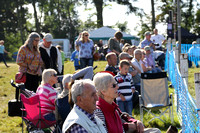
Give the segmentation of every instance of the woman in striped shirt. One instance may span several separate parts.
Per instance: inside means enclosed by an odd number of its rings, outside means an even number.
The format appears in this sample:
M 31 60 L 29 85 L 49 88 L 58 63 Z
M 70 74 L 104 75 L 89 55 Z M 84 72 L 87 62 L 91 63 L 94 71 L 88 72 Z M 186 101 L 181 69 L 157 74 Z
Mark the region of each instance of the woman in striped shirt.
M 44 116 L 45 119 L 51 121 L 55 121 L 55 113 L 54 115 L 55 107 L 55 101 L 57 94 L 56 90 L 52 87 L 54 84 L 58 82 L 57 79 L 57 72 L 53 69 L 45 69 L 42 74 L 42 80 L 41 84 L 38 88 L 36 92 L 37 95 L 38 93 L 40 100 L 40 104 L 42 108 L 41 109 L 41 115 Z

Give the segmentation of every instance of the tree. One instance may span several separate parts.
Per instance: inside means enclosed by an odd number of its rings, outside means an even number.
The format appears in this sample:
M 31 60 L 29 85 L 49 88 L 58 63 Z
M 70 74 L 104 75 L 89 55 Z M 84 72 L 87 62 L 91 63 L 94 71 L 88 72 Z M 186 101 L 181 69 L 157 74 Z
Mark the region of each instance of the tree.
M 155 13 L 154 4 L 154 0 L 151 0 L 152 13 L 152 29 L 156 28 L 155 27 Z
M 107 3 L 102 0 L 92 0 L 92 3 L 95 5 L 97 14 L 97 26 L 98 28 L 103 26 L 103 11 L 104 5 L 105 7 Z M 133 6 L 133 4 L 128 0 L 109 0 L 109 2 L 117 2 L 119 4 L 127 6 L 128 8 L 129 9 L 127 13 L 135 13 L 139 15 L 141 15 L 141 10 L 137 7 Z M 86 6 L 89 1 L 90 0 L 88 0 L 81 0 L 84 1 L 84 2 Z M 133 0 L 133 2 L 134 2 L 138 0 Z
M 69 38 L 71 42 L 72 41 L 73 41 L 75 37 L 78 33 L 77 29 L 79 28 L 79 23 L 77 14 L 75 10 L 74 10 L 76 2 L 79 2 L 76 0 L 51 0 L 47 1 L 45 0 L 41 0 L 39 1 L 38 2 L 39 8 L 41 12 L 41 14 L 44 14 L 43 19 L 43 23 L 41 28 L 43 32 L 49 32 L 53 34 L 54 38 Z

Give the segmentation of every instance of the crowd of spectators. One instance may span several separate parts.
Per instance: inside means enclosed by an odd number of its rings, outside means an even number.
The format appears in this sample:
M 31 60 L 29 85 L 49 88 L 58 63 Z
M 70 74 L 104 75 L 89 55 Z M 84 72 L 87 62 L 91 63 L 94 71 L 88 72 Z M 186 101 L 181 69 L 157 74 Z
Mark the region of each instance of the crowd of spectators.
M 40 36 L 35 32 L 30 34 L 24 45 L 20 47 L 17 58 L 17 63 L 19 66 L 19 72 L 28 75 L 25 85 L 27 89 L 34 91 L 40 96 L 41 104 L 48 108 L 41 110 L 46 120 L 53 121 L 57 120 L 59 115 L 54 115 L 57 107 L 57 114 L 59 113 L 62 121 L 62 132 L 115 132 L 136 131 L 141 133 L 146 130 L 151 130 L 159 133 L 160 129 L 145 129 L 142 123 L 138 120 L 132 118 L 132 109 L 138 105 L 138 96 L 140 93 L 140 79 L 141 73 L 154 73 L 161 72 L 164 66 L 164 52 L 160 51 L 156 51 L 155 45 L 151 40 L 151 36 L 150 32 L 145 32 L 145 39 L 137 46 L 126 43 L 122 40 L 123 36 L 122 32 L 118 31 L 115 33 L 114 37 L 109 39 L 105 53 L 104 50 L 104 46 L 101 39 L 97 45 L 93 45 L 93 40 L 89 39 L 89 33 L 86 31 L 82 31 L 75 42 L 76 49 L 72 54 L 71 60 L 74 61 L 74 66 L 77 73 L 64 75 L 62 80 L 63 90 L 60 90 L 55 88 L 58 81 L 57 75 L 63 75 L 64 63 L 62 59 L 63 55 L 61 49 L 52 45 L 53 36 L 49 33 L 44 36 L 43 40 L 39 45 Z M 101 57 L 104 57 L 107 62 L 104 73 L 95 74 L 93 82 L 93 57 L 95 53 L 100 51 Z M 120 113 L 127 112 L 126 120 L 130 118 L 130 121 L 123 122 L 122 123 Z M 110 74 L 104 74 L 108 71 Z M 39 85 L 40 81 L 42 81 L 40 87 Z M 81 80 L 83 79 L 91 79 L 89 80 Z

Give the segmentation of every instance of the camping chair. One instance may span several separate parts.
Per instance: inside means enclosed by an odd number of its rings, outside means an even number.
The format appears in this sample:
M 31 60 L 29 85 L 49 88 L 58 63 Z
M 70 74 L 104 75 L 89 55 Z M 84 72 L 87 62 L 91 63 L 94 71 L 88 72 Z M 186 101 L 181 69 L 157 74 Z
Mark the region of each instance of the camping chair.
M 51 131 L 55 130 L 58 131 L 61 130 L 56 127 L 56 121 L 51 121 L 45 120 L 43 116 L 41 114 L 41 109 L 39 95 L 35 94 L 29 97 L 27 97 L 23 94 L 21 92 L 20 97 L 21 95 L 21 101 L 22 101 L 25 108 L 23 109 L 26 113 L 26 116 L 22 115 L 22 118 L 25 123 L 27 126 L 27 128 L 28 132 L 36 130 L 41 130 L 47 128 Z M 23 128 L 22 126 L 22 130 L 23 132 Z
M 166 116 L 164 115 L 169 109 L 169 114 L 171 118 L 171 122 L 173 123 L 173 112 L 172 95 L 171 93 L 169 97 L 168 85 L 167 76 L 166 72 L 162 72 L 158 73 L 142 73 L 141 76 L 141 95 L 139 95 L 140 113 L 140 118 L 143 123 L 143 110 L 147 111 L 148 113 L 153 115 L 154 116 L 149 122 L 157 118 L 164 122 L 165 121 L 161 119 L 161 116 Z M 157 111 L 159 111 L 159 113 L 158 115 Z M 155 113 L 154 111 L 155 111 L 157 112 Z

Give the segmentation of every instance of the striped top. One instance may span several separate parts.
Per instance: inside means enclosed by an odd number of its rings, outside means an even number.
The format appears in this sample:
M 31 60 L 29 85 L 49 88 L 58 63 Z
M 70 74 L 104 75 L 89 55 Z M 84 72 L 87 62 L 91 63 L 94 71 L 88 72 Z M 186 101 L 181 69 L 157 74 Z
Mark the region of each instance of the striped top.
M 132 75 L 129 73 L 126 74 L 128 75 L 121 75 L 119 71 L 118 73 L 115 77 L 115 79 L 119 87 L 118 92 L 119 93 L 123 95 L 125 97 L 126 101 L 130 101 L 132 97 L 132 89 L 136 89 L 135 88 L 133 84 L 133 82 Z M 118 101 L 121 101 L 121 98 L 119 96 L 115 99 Z
M 40 98 L 40 104 L 42 108 L 41 109 L 41 114 L 44 115 L 51 113 L 55 110 L 55 101 L 57 94 L 53 87 L 49 84 L 47 83 L 43 85 L 41 85 L 39 86 L 36 92 L 36 94 L 38 94 Z
M 41 75 L 42 73 L 41 67 L 43 64 L 42 57 L 41 59 L 40 53 L 36 52 L 35 53 L 29 49 L 26 45 L 22 45 L 24 46 L 21 46 L 18 53 L 16 62 L 19 66 L 19 72 L 32 74 L 33 75 Z

